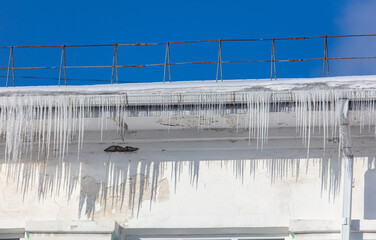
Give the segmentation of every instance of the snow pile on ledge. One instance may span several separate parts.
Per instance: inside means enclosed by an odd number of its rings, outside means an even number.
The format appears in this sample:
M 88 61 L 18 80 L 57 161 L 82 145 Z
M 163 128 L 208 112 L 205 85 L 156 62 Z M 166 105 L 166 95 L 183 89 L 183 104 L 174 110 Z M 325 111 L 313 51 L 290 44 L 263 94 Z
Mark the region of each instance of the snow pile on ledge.
M 360 110 L 358 114 L 371 115 L 370 125 L 374 125 L 375 113 L 376 85 L 376 76 L 366 76 L 364 77 L 340 77 L 334 78 L 270 80 L 239 80 L 219 82 L 212 81 L 202 82 L 179 82 L 171 84 L 154 83 L 109 85 L 55 87 L 36 87 L 0 88 L 0 136 L 5 142 L 5 160 L 17 161 L 25 154 L 32 158 L 33 147 L 38 147 L 38 158 L 48 159 L 52 148 L 56 157 L 63 159 L 65 154 L 69 151 L 68 147 L 73 139 L 77 139 L 78 151 L 82 148 L 86 124 L 93 118 L 100 118 L 102 124 L 98 127 L 103 134 L 103 123 L 108 118 L 126 118 L 130 109 L 142 106 L 160 113 L 160 116 L 170 117 L 172 111 L 174 116 L 179 116 L 187 105 L 194 109 L 192 114 L 206 118 L 209 109 L 211 114 L 223 114 L 225 104 L 238 104 L 243 111 L 249 115 L 248 129 L 250 139 L 256 139 L 261 148 L 267 141 L 270 109 L 287 102 L 292 106 L 288 109 L 296 114 L 296 127 L 309 150 L 311 132 L 314 126 L 319 126 L 325 138 L 336 134 L 337 120 L 335 105 L 338 99 L 346 98 L 352 102 L 352 108 Z M 365 119 L 360 115 L 358 119 Z
M 217 82 L 215 81 L 190 81 L 166 83 L 152 82 L 154 83 L 129 83 L 125 84 L 76 86 L 44 86 L 22 87 L 16 87 L 0 88 L 0 95 L 25 94 L 39 95 L 48 94 L 116 94 L 125 92 L 129 93 L 133 92 L 142 93 L 169 93 L 176 92 L 183 93 L 192 92 L 196 93 L 201 91 L 215 93 L 236 91 L 236 92 L 259 91 L 280 91 L 316 89 L 376 89 L 376 74 L 369 76 L 353 76 L 337 77 L 315 78 L 303 78 L 281 79 L 271 81 L 270 79 L 227 80 Z

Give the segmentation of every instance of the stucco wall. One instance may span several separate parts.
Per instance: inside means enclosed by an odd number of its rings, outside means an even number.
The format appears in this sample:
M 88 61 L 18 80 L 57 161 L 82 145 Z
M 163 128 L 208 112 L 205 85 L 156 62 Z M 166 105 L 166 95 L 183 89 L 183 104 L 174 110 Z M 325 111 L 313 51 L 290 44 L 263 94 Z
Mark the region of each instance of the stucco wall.
M 2 162 L 0 166 L 0 220 L 5 221 L 10 218 L 22 226 L 28 221 L 53 220 L 116 220 L 122 227 L 137 228 L 258 227 L 288 226 L 291 219 L 321 219 L 336 220 L 341 217 L 340 166 L 338 159 L 338 139 L 328 137 L 324 149 L 322 133 L 317 130 L 311 138 L 309 156 L 306 147 L 293 126 L 294 118 L 287 113 L 281 113 L 278 118 L 272 118 L 269 141 L 261 150 L 256 141 L 248 139 L 248 130 L 243 128 L 246 117 L 233 115 L 224 116 L 207 129 L 198 130 L 193 118 L 174 124 L 162 118 L 131 118 L 127 120 L 127 129 L 123 132 L 115 130 L 116 121 L 110 119 L 102 141 L 98 139 L 99 131 L 90 130 L 85 133 L 85 142 L 78 160 L 75 141 L 69 146 L 70 152 L 63 161 L 53 158 L 46 160 L 35 152 L 32 160 L 26 159 L 16 162 Z M 353 219 L 376 219 L 376 209 L 372 200 L 376 195 L 373 190 L 376 183 L 374 157 L 376 153 L 374 137 L 367 129 L 360 132 L 358 127 L 352 127 L 354 160 Z M 107 153 L 102 150 L 114 144 L 127 145 L 140 148 L 136 153 Z M 94 121 L 93 126 L 99 123 Z

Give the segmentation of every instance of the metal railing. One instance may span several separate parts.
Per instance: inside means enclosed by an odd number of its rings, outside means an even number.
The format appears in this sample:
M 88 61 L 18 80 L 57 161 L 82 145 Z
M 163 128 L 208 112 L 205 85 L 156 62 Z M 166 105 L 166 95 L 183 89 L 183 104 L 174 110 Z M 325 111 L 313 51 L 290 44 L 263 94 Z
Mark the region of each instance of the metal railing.
M 38 69 L 59 69 L 58 85 L 60 86 L 63 79 L 62 76 L 64 72 L 64 82 L 67 86 L 67 69 L 101 68 L 112 68 L 112 71 L 110 83 L 113 84 L 114 82 L 119 83 L 118 72 L 118 68 L 134 68 L 145 67 L 164 66 L 163 83 L 167 82 L 166 81 L 167 70 L 168 72 L 168 79 L 171 84 L 171 66 L 176 65 L 201 64 L 217 64 L 216 81 L 223 80 L 223 76 L 222 65 L 229 63 L 270 63 L 271 65 L 270 80 L 277 79 L 276 67 L 276 63 L 287 62 L 319 61 L 323 61 L 323 77 L 329 76 L 329 60 L 360 59 L 376 59 L 376 56 L 360 57 L 329 57 L 328 50 L 328 39 L 331 38 L 368 37 L 376 37 L 376 34 L 363 34 L 359 35 L 345 35 L 323 36 L 300 37 L 280 38 L 248 39 L 228 39 L 208 40 L 186 41 L 150 43 L 116 44 L 75 45 L 25 46 L 16 46 L 0 47 L 0 49 L 10 49 L 8 67 L 6 68 L 0 68 L 0 70 L 7 70 L 6 83 L 6 87 L 8 87 L 9 78 L 12 77 L 13 82 L 13 86 L 15 86 L 15 70 Z M 242 60 L 238 61 L 234 60 L 222 61 L 222 42 L 254 42 L 256 41 L 267 41 L 271 42 L 271 60 Z M 323 51 L 324 53 L 322 58 L 281 59 L 276 59 L 275 50 L 275 41 L 296 40 L 305 40 L 307 39 L 323 39 L 324 45 Z M 180 44 L 201 43 L 211 43 L 218 43 L 218 59 L 215 61 L 178 62 L 170 62 L 170 45 Z M 153 45 L 165 45 L 165 59 L 164 63 L 129 65 L 118 65 L 118 48 L 124 46 L 151 46 Z M 21 49 L 24 48 L 62 48 L 60 63 L 60 66 L 17 67 L 14 67 L 14 49 Z M 105 65 L 97 66 L 93 65 L 85 66 L 66 66 L 66 55 L 65 53 L 67 48 L 86 48 L 89 47 L 114 47 L 113 54 L 112 65 Z

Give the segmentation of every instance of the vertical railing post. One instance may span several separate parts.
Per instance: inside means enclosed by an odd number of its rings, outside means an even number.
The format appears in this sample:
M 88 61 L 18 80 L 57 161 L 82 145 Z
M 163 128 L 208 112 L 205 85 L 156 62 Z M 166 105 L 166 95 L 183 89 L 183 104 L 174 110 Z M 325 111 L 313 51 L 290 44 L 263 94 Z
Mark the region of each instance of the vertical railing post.
M 14 59 L 13 46 L 11 47 L 12 57 L 12 73 L 13 87 L 15 87 L 15 81 L 14 66 Z
M 277 79 L 276 74 L 276 65 L 275 50 L 275 41 L 273 37 L 272 41 L 272 45 L 271 60 L 271 80 L 273 80 L 273 69 L 274 71 L 274 77 L 275 81 Z
M 117 63 L 117 44 L 115 44 L 114 49 L 113 62 L 112 69 L 111 84 L 113 84 L 114 72 L 115 70 L 116 72 L 116 83 L 118 83 L 118 75 L 117 70 L 118 72 Z
M 67 86 L 67 81 L 66 66 L 66 62 L 65 49 L 65 45 L 63 45 L 63 50 L 64 64 L 64 72 L 65 86 Z
M 14 86 L 14 68 L 13 53 L 13 46 L 10 47 L 10 52 L 8 65 L 7 76 L 6 83 L 6 87 L 8 87 L 8 82 L 9 78 L 10 70 L 11 69 L 12 69 L 12 73 L 13 83 Z M 12 68 L 11 68 L 11 64 L 12 64 Z
M 223 83 L 223 78 L 222 63 L 222 54 L 221 39 L 219 39 L 219 45 L 218 58 L 217 71 L 216 78 L 216 82 L 218 82 L 218 78 L 219 72 L 220 71 L 221 76 L 221 80 Z
M 170 57 L 170 53 L 169 42 L 168 45 L 168 61 L 169 75 L 169 81 L 171 84 L 171 70 Z
M 323 67 L 323 77 L 325 77 L 325 70 L 327 70 L 327 77 L 329 77 L 329 62 L 328 51 L 327 36 L 325 36 L 324 45 L 324 50 Z
M 168 43 L 166 43 L 166 50 L 165 57 L 164 68 L 163 83 L 165 83 L 166 70 L 167 58 L 167 53 Z
M 171 84 L 171 74 L 170 61 L 170 57 L 169 42 L 166 42 L 166 50 L 165 57 L 164 72 L 163 83 L 165 83 L 166 73 L 166 68 L 168 64 L 169 76 L 169 81 Z
M 61 75 L 63 63 L 64 50 L 65 46 L 63 44 L 62 49 L 61 58 L 59 70 L 59 76 L 58 85 L 60 88 L 61 82 Z
M 65 49 L 65 45 L 63 45 L 62 48 L 61 60 L 59 70 L 59 79 L 58 86 L 62 85 L 61 84 L 61 76 L 62 68 L 64 68 L 64 72 L 65 86 L 67 85 L 66 70 L 66 66 Z
M 119 83 L 118 78 L 118 59 L 117 48 L 117 44 L 115 45 L 116 47 L 116 59 L 115 63 L 116 75 L 116 83 L 118 84 Z

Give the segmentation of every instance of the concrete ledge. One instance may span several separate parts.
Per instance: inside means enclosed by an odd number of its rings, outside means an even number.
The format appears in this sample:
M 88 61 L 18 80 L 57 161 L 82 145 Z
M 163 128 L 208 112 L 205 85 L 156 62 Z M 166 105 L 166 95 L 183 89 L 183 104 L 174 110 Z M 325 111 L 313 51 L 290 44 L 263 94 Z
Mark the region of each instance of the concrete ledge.
M 14 239 L 23 238 L 25 236 L 25 232 L 24 229 L 5 229 L 1 228 L 0 235 L 0 239 Z
M 265 235 L 273 237 L 274 236 L 288 236 L 288 232 L 289 232 L 287 227 L 256 227 L 254 228 L 250 227 L 248 228 L 129 228 L 123 229 L 123 237 L 136 236 L 182 236 L 187 235 L 194 236 L 198 236 L 211 235 L 209 236 L 218 235 L 238 235 L 253 236 L 255 235 L 260 236 Z
M 114 221 L 31 221 L 26 223 L 25 231 L 28 236 L 29 240 L 38 239 L 38 240 L 45 239 L 59 239 L 63 240 L 68 239 L 78 239 L 87 240 L 85 239 L 105 240 L 118 239 L 121 235 L 121 229 L 118 224 Z
M 30 221 L 26 223 L 25 231 L 29 232 L 38 233 L 110 233 L 115 232 L 119 230 L 118 224 L 114 221 Z
M 117 240 L 119 239 L 111 236 L 113 235 L 108 234 L 30 234 L 27 240 Z
M 297 234 L 322 233 L 339 233 L 341 228 L 341 219 L 333 220 L 310 220 L 294 219 L 290 220 L 289 227 L 290 232 Z M 361 220 L 353 219 L 351 223 L 351 228 L 352 232 L 371 233 L 376 233 L 376 220 Z
M 289 231 L 294 233 L 298 233 L 302 234 L 307 233 L 339 233 L 341 228 L 341 223 L 340 219 L 334 220 L 318 220 L 320 219 L 314 220 L 292 219 L 289 223 Z
M 0 220 L 0 239 L 6 239 L 19 238 L 23 238 L 25 234 L 25 231 L 24 226 L 21 221 L 4 220 Z
M 376 220 L 352 220 L 352 230 L 355 231 L 366 233 L 376 233 Z

